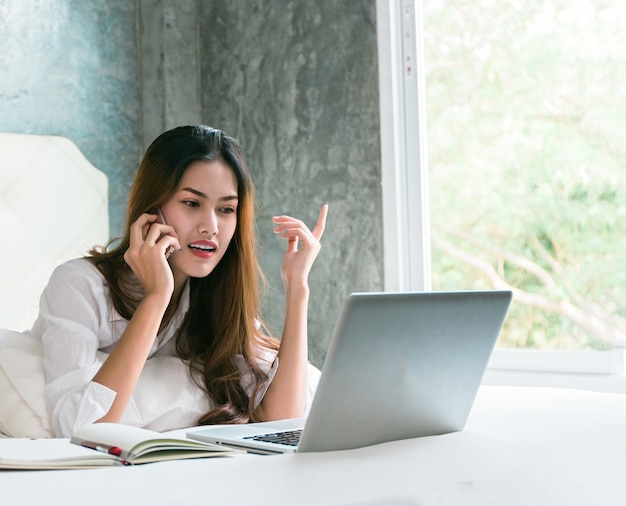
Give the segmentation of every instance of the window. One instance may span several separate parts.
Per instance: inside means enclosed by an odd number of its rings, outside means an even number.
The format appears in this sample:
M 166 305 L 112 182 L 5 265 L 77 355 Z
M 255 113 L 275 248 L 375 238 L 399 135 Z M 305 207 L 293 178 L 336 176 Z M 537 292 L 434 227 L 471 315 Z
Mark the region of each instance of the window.
M 512 287 L 515 297 L 492 363 L 492 369 L 573 372 L 597 376 L 623 376 L 626 332 L 626 181 L 624 174 L 626 135 L 626 53 L 620 40 L 626 26 L 626 5 L 616 0 L 455 1 L 433 0 L 421 3 L 405 0 L 397 3 L 378 1 L 384 190 L 388 202 L 406 200 L 404 207 L 385 205 L 385 213 L 405 216 L 405 226 L 393 215 L 397 236 L 409 229 L 422 239 L 422 257 L 396 237 L 400 267 L 418 258 L 425 273 L 421 287 L 392 269 L 388 288 L 448 290 Z M 388 237 L 386 250 L 392 251 L 395 237 Z

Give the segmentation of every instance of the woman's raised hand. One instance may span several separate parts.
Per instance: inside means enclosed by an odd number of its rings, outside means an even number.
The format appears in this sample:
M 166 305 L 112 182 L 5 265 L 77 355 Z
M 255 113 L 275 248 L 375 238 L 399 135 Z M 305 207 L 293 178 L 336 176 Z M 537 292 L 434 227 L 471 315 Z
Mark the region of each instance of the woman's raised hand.
M 310 270 L 321 248 L 320 241 L 325 229 L 328 210 L 328 205 L 324 204 L 321 209 L 315 226 L 312 231 L 300 220 L 287 216 L 278 216 L 271 218 L 275 225 L 273 231 L 287 240 L 287 246 L 281 269 L 281 275 L 284 283 L 288 287 L 295 283 L 300 283 L 306 287 Z
M 167 261 L 169 248 L 180 249 L 180 244 L 176 233 L 173 227 L 157 222 L 157 215 L 144 213 L 131 225 L 130 236 L 130 245 L 123 257 L 143 286 L 145 295 L 158 293 L 171 297 L 174 289 L 173 273 Z

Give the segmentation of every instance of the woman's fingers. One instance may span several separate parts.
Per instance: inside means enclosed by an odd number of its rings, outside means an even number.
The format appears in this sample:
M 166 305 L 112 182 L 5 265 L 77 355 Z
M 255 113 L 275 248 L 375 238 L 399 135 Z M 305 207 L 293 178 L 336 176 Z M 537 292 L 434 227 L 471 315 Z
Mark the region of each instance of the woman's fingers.
M 281 274 L 285 283 L 301 281 L 306 282 L 311 267 L 321 248 L 320 239 L 324 232 L 328 210 L 328 206 L 324 205 L 321 209 L 315 226 L 312 231 L 300 220 L 287 216 L 280 216 L 272 218 L 275 224 L 274 232 L 287 240 L 287 246 L 281 269 Z
M 295 242 L 299 239 L 305 242 L 319 241 L 324 233 L 328 211 L 328 205 L 325 204 L 320 211 L 316 225 L 312 231 L 301 220 L 288 216 L 277 216 L 272 219 L 276 225 L 273 231 L 284 238 L 288 238 L 290 242 Z
M 180 244 L 175 231 L 171 226 L 158 223 L 156 215 L 146 213 L 140 216 L 131 226 L 131 235 L 129 248 L 124 255 L 125 260 L 142 284 L 146 294 L 165 291 L 170 292 L 173 288 L 173 280 L 171 268 L 168 264 L 167 259 L 172 250 L 180 249 Z
M 320 210 L 318 217 L 317 223 L 312 232 L 314 237 L 318 240 L 320 240 L 325 230 L 326 221 L 328 213 L 328 204 L 324 204 Z
M 181 248 L 176 232 L 171 226 L 155 223 L 150 226 L 146 236 L 145 244 L 157 247 L 170 254 L 175 250 L 180 250 Z
M 138 218 L 131 226 L 130 249 L 136 250 L 140 250 L 145 246 L 153 247 L 158 245 L 158 249 L 162 250 L 164 254 L 172 248 L 176 250 L 180 249 L 180 244 L 176 233 L 173 227 L 164 224 L 158 223 L 156 215 L 145 213 Z
M 150 226 L 156 219 L 156 215 L 153 215 L 145 213 L 140 216 L 130 227 L 130 248 L 140 248 L 145 241 L 146 236 L 150 228 Z

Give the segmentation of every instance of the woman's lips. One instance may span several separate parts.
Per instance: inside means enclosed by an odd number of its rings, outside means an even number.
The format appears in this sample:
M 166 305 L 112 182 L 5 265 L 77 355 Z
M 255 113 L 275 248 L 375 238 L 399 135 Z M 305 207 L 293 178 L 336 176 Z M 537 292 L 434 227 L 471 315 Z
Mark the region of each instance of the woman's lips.
M 214 255 L 217 248 L 217 244 L 213 241 L 201 240 L 189 244 L 188 247 L 192 254 L 197 257 L 206 259 L 210 258 Z

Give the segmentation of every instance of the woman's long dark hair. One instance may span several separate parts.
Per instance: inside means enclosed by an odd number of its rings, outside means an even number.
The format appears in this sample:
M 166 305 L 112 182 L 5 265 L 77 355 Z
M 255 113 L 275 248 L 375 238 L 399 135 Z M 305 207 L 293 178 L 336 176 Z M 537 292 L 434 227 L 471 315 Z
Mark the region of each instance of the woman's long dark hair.
M 130 245 L 130 227 L 143 213 L 155 211 L 174 194 L 187 167 L 193 162 L 218 160 L 230 166 L 236 176 L 238 188 L 237 227 L 223 258 L 207 278 L 190 278 L 190 306 L 184 323 L 177 336 L 176 349 L 181 358 L 188 362 L 193 375 L 199 372 L 203 379 L 203 387 L 214 405 L 213 409 L 200 418 L 199 424 L 226 423 L 244 423 L 256 420 L 254 405 L 255 395 L 269 379 L 259 366 L 257 358 L 263 348 L 275 350 L 279 346 L 275 339 L 266 336 L 259 330 L 260 316 L 259 284 L 264 278 L 256 257 L 254 208 L 255 204 L 254 186 L 240 149 L 236 141 L 219 130 L 204 126 L 184 126 L 162 133 L 148 148 L 140 164 L 129 195 L 124 234 L 117 246 L 106 250 L 95 249 L 90 252 L 92 261 L 99 269 L 107 280 L 115 309 L 126 319 L 131 318 L 142 296 L 138 281 L 124 260 L 124 253 Z M 240 355 L 251 369 L 257 380 L 250 397 L 241 386 L 241 374 L 234 359 Z

